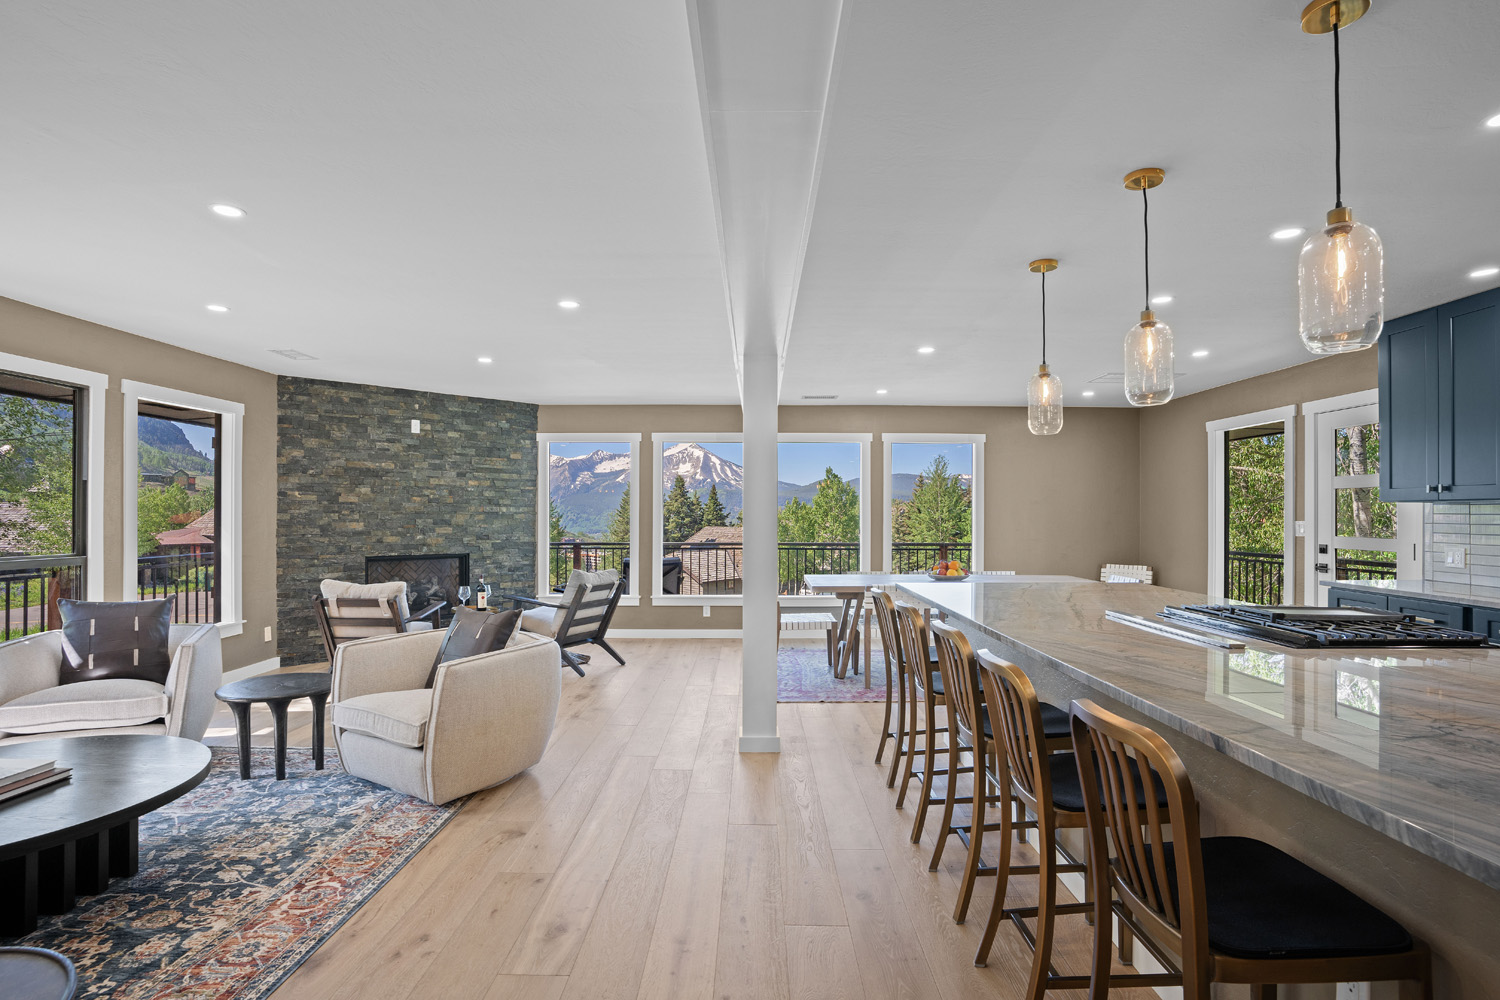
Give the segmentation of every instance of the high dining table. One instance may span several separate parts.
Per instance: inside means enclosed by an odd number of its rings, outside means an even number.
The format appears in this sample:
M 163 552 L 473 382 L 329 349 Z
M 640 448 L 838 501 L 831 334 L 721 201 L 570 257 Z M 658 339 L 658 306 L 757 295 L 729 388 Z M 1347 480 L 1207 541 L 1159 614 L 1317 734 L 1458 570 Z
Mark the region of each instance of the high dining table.
M 872 685 L 870 668 L 872 645 L 869 610 L 864 603 L 873 588 L 915 583 L 944 586 L 950 581 L 937 581 L 927 573 L 896 574 L 892 573 L 844 573 L 840 574 L 807 574 L 804 578 L 807 589 L 813 594 L 834 596 L 842 602 L 835 638 L 835 672 L 837 677 L 843 677 L 857 654 L 860 611 L 864 609 L 863 641 L 864 649 L 864 682 L 866 689 Z M 995 575 L 973 574 L 989 583 L 1076 583 L 1089 582 L 1081 578 L 1063 575 Z M 961 582 L 956 577 L 952 583 Z

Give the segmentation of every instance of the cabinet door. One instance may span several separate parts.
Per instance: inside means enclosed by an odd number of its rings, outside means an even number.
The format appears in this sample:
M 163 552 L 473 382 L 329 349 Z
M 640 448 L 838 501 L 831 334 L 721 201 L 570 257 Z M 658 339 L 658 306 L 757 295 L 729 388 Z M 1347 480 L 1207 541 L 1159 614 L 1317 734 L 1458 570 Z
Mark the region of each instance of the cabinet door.
M 1389 610 L 1396 613 L 1412 615 L 1418 619 L 1442 626 L 1460 629 L 1465 627 L 1465 607 L 1458 605 L 1392 596 L 1389 601 Z
M 1500 644 L 1500 610 L 1475 607 L 1471 611 L 1471 617 L 1470 630 L 1486 635 L 1493 643 Z
M 1500 500 L 1500 288 L 1439 307 L 1439 466 L 1440 500 Z
M 1430 502 L 1439 498 L 1436 488 L 1439 481 L 1438 460 L 1439 384 L 1438 309 L 1431 309 L 1388 322 L 1379 343 L 1379 403 L 1382 450 L 1380 458 L 1380 494 L 1382 500 Z
M 1331 607 L 1356 607 L 1383 611 L 1388 610 L 1388 596 L 1360 590 L 1343 590 L 1330 587 L 1329 594 Z

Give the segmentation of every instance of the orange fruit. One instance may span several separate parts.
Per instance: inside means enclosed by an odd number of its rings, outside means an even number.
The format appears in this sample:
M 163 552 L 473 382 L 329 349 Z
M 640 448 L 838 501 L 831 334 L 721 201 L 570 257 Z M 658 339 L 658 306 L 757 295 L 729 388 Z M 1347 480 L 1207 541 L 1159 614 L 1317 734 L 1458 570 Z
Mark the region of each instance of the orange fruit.
M 962 575 L 962 571 L 956 568 L 952 568 L 948 570 L 946 575 L 951 576 L 958 576 Z

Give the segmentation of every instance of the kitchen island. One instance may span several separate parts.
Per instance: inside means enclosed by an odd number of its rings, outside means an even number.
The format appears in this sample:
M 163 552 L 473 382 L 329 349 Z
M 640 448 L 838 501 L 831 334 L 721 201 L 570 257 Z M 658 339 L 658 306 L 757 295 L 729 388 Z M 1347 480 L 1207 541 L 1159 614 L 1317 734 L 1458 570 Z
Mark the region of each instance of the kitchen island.
M 901 583 L 902 594 L 943 611 L 968 633 L 976 648 L 987 648 L 1027 669 L 1043 698 L 1062 704 L 1084 696 L 1158 730 L 1183 757 L 1203 802 L 1205 834 L 1243 834 L 1267 840 L 1319 867 L 1402 920 L 1435 949 L 1439 997 L 1500 996 L 1500 732 L 1500 649 L 1291 649 L 1251 640 L 1239 650 L 1209 648 L 1132 628 L 1104 617 L 1111 609 L 1150 618 L 1166 606 L 1208 602 L 1203 595 L 1130 583 Z

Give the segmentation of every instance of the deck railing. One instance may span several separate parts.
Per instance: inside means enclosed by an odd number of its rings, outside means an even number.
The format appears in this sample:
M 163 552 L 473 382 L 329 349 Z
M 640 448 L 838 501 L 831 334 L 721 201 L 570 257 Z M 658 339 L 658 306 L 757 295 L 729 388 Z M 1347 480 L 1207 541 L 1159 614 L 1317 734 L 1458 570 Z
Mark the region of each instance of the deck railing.
M 1335 578 L 1339 580 L 1395 580 L 1397 571 L 1394 552 L 1389 561 L 1368 559 L 1346 558 L 1340 555 L 1335 558 Z
M 1226 563 L 1225 596 L 1231 600 L 1263 605 L 1278 605 L 1283 603 L 1284 583 L 1284 562 L 1282 553 L 1271 553 L 1230 550 L 1226 552 Z
M 731 543 L 670 543 L 664 546 L 663 557 L 682 559 L 683 569 L 680 592 L 684 594 L 740 594 L 742 545 Z M 782 543 L 778 545 L 779 593 L 790 596 L 806 593 L 804 580 L 807 574 L 859 572 L 861 547 L 856 543 Z M 623 570 L 629 555 L 629 543 L 563 540 L 549 544 L 549 587 L 562 587 L 571 569 L 577 568 L 589 571 Z M 969 566 L 971 546 L 966 544 L 895 543 L 892 554 L 893 572 L 904 573 L 920 572 L 942 559 L 957 559 Z
M 7 559 L 0 571 L 0 597 L 4 603 L 3 640 L 61 627 L 57 604 L 60 599 L 77 599 L 83 596 L 84 557 L 55 557 L 50 559 Z
M 174 602 L 172 620 L 176 625 L 217 622 L 216 592 L 217 578 L 215 553 L 207 552 L 143 556 L 138 558 L 137 579 L 137 598 L 141 600 L 172 598 Z

